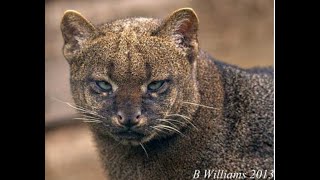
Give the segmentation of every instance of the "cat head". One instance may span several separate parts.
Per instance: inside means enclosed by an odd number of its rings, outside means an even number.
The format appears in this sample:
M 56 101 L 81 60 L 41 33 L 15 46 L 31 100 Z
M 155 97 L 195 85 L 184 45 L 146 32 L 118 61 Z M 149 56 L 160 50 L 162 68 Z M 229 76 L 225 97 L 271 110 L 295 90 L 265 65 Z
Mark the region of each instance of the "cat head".
M 72 95 L 80 113 L 90 121 L 94 132 L 110 136 L 124 144 L 137 145 L 159 138 L 181 134 L 185 128 L 192 127 L 192 116 L 198 107 L 191 104 L 199 102 L 199 95 L 196 78 L 197 70 L 196 58 L 199 50 L 197 37 L 198 25 L 198 18 L 192 9 L 184 8 L 176 11 L 163 20 L 147 18 L 131 18 L 118 20 L 96 27 L 76 11 L 66 11 L 61 21 L 61 29 L 64 40 L 63 53 L 70 66 L 70 79 Z

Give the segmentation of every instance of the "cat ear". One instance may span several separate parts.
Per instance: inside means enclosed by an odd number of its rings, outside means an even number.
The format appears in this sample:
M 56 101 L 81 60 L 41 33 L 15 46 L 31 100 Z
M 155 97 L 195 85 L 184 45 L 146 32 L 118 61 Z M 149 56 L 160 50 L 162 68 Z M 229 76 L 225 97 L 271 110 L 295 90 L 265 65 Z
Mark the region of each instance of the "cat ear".
M 159 27 L 153 34 L 153 35 L 165 37 L 169 37 L 170 38 L 176 43 L 177 47 L 182 48 L 182 49 L 187 51 L 188 55 L 193 55 L 198 52 L 198 45 L 197 34 L 199 22 L 196 13 L 190 8 L 183 8 L 175 11 L 163 21 Z
M 83 43 L 89 39 L 89 38 L 94 36 L 97 32 L 95 27 L 79 13 L 76 11 L 71 10 L 67 10 L 64 14 L 64 15 L 61 22 L 61 31 L 64 39 L 64 43 L 63 52 L 65 57 L 69 62 L 75 54 L 82 48 Z

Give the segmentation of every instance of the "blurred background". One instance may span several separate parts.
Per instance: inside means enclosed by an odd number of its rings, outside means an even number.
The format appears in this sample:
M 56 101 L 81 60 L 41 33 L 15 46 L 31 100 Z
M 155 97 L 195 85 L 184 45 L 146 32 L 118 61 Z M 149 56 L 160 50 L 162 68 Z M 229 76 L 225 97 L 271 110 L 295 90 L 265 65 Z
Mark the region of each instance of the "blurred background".
M 45 176 L 46 180 L 87 180 L 91 179 L 100 180 L 104 180 L 103 173 L 90 132 L 86 125 L 72 119 L 75 117 L 75 111 L 66 105 L 53 99 L 55 98 L 67 102 L 73 102 L 71 96 L 69 86 L 69 74 L 68 65 L 62 54 L 63 39 L 60 30 L 60 21 L 65 10 L 71 9 L 79 11 L 89 20 L 94 24 L 99 24 L 110 20 L 132 16 L 155 17 L 164 17 L 180 7 L 192 7 L 198 15 L 200 22 L 199 39 L 200 47 L 216 58 L 225 62 L 237 65 L 244 68 L 256 66 L 269 66 L 274 64 L 274 0 L 268 0 L 159 0 L 157 1 L 145 0 L 46 0 L 45 2 L 45 99 L 46 103 L 45 114 Z

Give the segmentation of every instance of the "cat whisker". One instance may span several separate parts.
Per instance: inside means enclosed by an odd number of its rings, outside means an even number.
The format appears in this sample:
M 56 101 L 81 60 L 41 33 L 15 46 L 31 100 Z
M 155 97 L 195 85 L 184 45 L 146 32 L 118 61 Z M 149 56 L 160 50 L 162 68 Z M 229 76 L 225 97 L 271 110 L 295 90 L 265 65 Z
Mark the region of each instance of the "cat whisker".
M 78 117 L 80 118 L 73 118 L 76 119 L 81 120 L 85 120 L 98 121 L 102 121 L 100 119 L 92 118 L 84 118 Z
M 99 114 L 93 111 L 85 109 L 81 107 L 82 112 L 84 112 L 92 115 L 101 116 Z M 78 105 L 78 107 L 79 107 L 79 106 Z
M 100 117 L 90 114 L 86 114 L 80 113 L 80 115 L 84 118 L 88 118 L 101 119 Z
M 68 106 L 77 110 L 83 111 L 87 111 L 81 107 L 75 107 L 78 105 L 73 105 L 69 102 L 63 101 L 57 98 L 53 97 L 51 97 L 52 99 L 57 101 L 58 102 L 68 105 Z
M 103 123 L 100 121 L 101 122 L 93 121 L 88 121 L 84 120 L 83 122 L 88 123 Z
M 87 115 L 97 118 L 104 119 L 105 119 L 105 117 L 100 115 L 87 113 L 82 113 L 80 114 Z
M 147 157 L 147 159 L 148 157 L 149 159 L 148 154 L 145 148 L 142 143 L 139 143 L 142 148 L 144 151 Z
M 84 122 L 90 122 L 101 123 L 102 121 L 98 119 L 94 119 L 82 118 L 72 118 L 78 120 L 82 120 Z
M 82 116 L 85 117 L 92 118 L 96 118 L 96 116 L 91 114 L 83 114 L 82 112 Z
M 83 116 L 82 114 L 82 117 L 76 117 L 79 118 L 87 119 L 98 120 L 103 120 L 101 118 L 92 116 Z
M 158 119 L 160 120 L 164 120 L 173 121 L 179 123 L 183 125 L 187 123 L 183 122 L 182 122 L 178 120 L 174 119 L 169 119 L 165 118 L 167 119 Z
M 200 130 L 190 121 L 191 119 L 192 118 L 179 114 L 169 114 L 165 116 L 177 116 L 182 118 L 190 124 L 197 130 Z
M 156 127 L 164 131 L 167 130 L 165 131 L 173 132 L 173 130 L 168 128 L 158 126 Z M 165 134 L 167 134 L 166 132 Z
M 54 97 L 50 97 L 53 99 L 57 101 L 58 102 L 65 104 L 74 109 L 81 111 L 82 113 L 86 113 L 97 116 L 101 118 L 105 118 L 102 116 L 101 116 L 97 113 L 93 111 L 89 110 L 86 109 L 80 106 L 71 104 L 70 102 L 63 101 L 58 99 Z
M 185 119 L 191 120 L 191 118 L 187 116 L 179 114 L 169 114 L 165 116 L 177 116 L 181 117 Z
M 173 128 L 173 127 L 161 124 L 160 124 L 155 127 L 157 127 L 168 130 L 171 131 L 169 130 L 174 131 L 178 133 L 183 136 L 185 136 L 185 135 L 175 128 Z
M 186 104 L 198 106 L 210 109 L 220 110 L 220 108 L 217 108 L 205 105 L 195 103 L 191 102 L 182 101 L 183 104 Z
M 162 122 L 166 122 L 177 128 L 177 125 L 169 121 L 172 119 L 155 119 Z M 182 123 L 181 121 L 180 123 Z M 178 120 L 178 122 L 179 122 L 179 121 Z
M 156 130 L 156 131 L 161 132 L 165 134 L 168 134 L 165 132 L 161 129 L 157 127 L 153 126 L 150 127 Z
M 100 119 L 104 119 L 106 118 L 102 116 L 97 114 L 93 114 L 90 112 L 85 112 L 80 114 L 87 115 L 91 115 L 91 117 L 102 118 Z
M 83 117 L 93 118 L 106 119 L 104 117 L 96 114 L 85 113 L 81 113 Z

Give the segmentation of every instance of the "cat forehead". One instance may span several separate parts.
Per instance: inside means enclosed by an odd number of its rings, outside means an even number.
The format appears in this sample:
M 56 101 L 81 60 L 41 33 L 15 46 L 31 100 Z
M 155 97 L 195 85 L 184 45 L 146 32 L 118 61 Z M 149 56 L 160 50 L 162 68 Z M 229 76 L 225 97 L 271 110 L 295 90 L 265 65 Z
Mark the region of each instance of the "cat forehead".
M 90 43 L 89 53 L 92 60 L 99 61 L 99 70 L 97 72 L 102 73 L 106 73 L 114 79 L 123 82 L 130 80 L 131 81 L 144 81 L 147 79 L 153 78 L 160 79 L 165 77 L 172 73 L 176 73 L 173 64 L 179 64 L 176 62 L 185 63 L 187 62 L 182 60 L 184 57 L 180 52 L 176 50 L 174 43 L 172 41 L 157 37 L 151 36 L 151 32 L 158 26 L 158 21 L 148 18 L 135 18 L 135 20 L 119 20 L 103 27 L 104 35 Z
M 110 22 L 100 26 L 99 29 L 102 32 L 111 32 L 119 34 L 129 30 L 137 34 L 141 34 L 150 33 L 156 29 L 160 24 L 160 20 L 159 19 L 149 18 L 140 17 L 138 18 L 133 18 L 121 19 Z
M 105 37 L 96 42 L 88 51 L 86 54 L 89 58 L 87 61 L 88 66 L 94 67 L 96 73 L 108 75 L 112 80 L 120 82 L 135 81 L 145 82 L 149 79 L 164 79 L 171 75 L 173 66 L 172 65 L 173 59 L 179 59 L 174 55 L 170 55 L 167 50 L 171 48 L 167 45 L 165 48 L 166 44 L 156 39 L 152 40 L 149 38 L 137 35 L 129 31 L 119 35 L 110 35 Z

